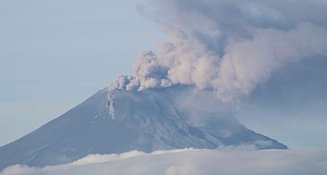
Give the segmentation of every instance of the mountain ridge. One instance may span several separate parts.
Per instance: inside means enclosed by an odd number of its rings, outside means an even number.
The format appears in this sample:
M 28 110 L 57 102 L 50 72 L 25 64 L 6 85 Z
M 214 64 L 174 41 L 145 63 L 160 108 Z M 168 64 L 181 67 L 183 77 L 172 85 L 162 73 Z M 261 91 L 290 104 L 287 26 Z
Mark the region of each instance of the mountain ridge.
M 40 167 L 48 165 L 53 165 L 71 162 L 81 158 L 89 154 L 101 154 L 120 153 L 135 150 L 150 152 L 157 150 L 164 150 L 186 148 L 195 148 L 214 149 L 219 146 L 230 145 L 234 146 L 246 144 L 250 144 L 259 149 L 287 149 L 287 147 L 275 140 L 248 129 L 234 118 L 230 116 L 225 116 L 220 113 L 210 111 L 192 110 L 188 107 L 182 107 L 178 105 L 177 99 L 182 99 L 181 94 L 188 95 L 192 88 L 181 86 L 161 89 L 151 89 L 140 92 L 136 91 L 116 90 L 114 98 L 110 98 L 110 92 L 107 88 L 98 92 L 79 105 L 57 118 L 47 123 L 39 128 L 17 140 L 0 148 L 0 170 L 10 165 L 17 164 Z M 206 122 L 195 122 L 189 118 L 192 114 L 199 118 L 203 117 L 206 118 Z M 114 111 L 114 115 L 109 110 L 110 104 Z

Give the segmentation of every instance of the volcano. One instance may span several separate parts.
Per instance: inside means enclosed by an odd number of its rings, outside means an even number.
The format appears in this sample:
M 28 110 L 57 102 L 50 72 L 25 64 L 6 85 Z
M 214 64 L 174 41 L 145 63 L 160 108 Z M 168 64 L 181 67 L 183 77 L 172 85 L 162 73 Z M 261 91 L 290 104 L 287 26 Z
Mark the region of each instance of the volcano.
M 193 91 L 191 87 L 177 86 L 159 89 L 148 89 L 143 91 L 129 90 L 117 90 L 113 92 L 107 88 L 98 92 L 79 105 L 57 118 L 47 123 L 34 131 L 11 143 L 0 148 L 0 169 L 16 164 L 40 167 L 71 162 L 91 154 L 101 154 L 120 153 L 135 150 L 150 152 L 157 150 L 164 150 L 188 148 L 215 149 L 220 146 L 228 146 L 251 145 L 258 149 L 287 149 L 287 147 L 275 140 L 248 129 L 235 118 L 225 113 L 205 110 L 183 105 L 179 105 L 181 100 L 187 101 L 189 95 Z

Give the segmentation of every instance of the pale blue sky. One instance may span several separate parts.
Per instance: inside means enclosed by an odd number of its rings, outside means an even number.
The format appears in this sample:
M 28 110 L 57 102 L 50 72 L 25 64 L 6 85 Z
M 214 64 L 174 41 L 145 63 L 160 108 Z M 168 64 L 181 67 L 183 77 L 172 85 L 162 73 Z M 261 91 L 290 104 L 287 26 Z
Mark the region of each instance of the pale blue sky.
M 157 41 L 163 37 L 159 27 L 152 22 L 141 17 L 136 10 L 137 1 L 91 0 L 0 0 L 0 124 L 0 146 L 8 143 L 30 132 L 48 121 L 57 117 L 78 104 L 97 91 L 105 87 L 120 74 L 127 74 L 131 72 L 134 59 L 139 51 L 153 49 Z M 292 69 L 292 65 L 282 70 L 278 80 L 271 79 L 252 94 L 236 115 L 248 128 L 277 139 L 291 147 L 305 148 L 307 147 L 326 148 L 327 121 L 326 117 L 327 95 L 324 91 L 327 87 L 326 70 L 327 61 L 323 59 L 314 63 L 301 63 Z M 309 76 L 303 78 L 303 74 Z M 296 74 L 300 71 L 305 73 Z
M 160 36 L 160 29 L 154 24 L 141 17 L 136 10 L 136 1 L 92 0 L 58 0 L 54 1 L 46 0 L 0 0 L 0 7 L 0 119 L 0 145 L 5 144 L 31 131 L 42 124 L 58 116 L 79 103 L 97 91 L 107 86 L 119 74 L 131 72 L 133 61 L 139 51 L 152 48 Z

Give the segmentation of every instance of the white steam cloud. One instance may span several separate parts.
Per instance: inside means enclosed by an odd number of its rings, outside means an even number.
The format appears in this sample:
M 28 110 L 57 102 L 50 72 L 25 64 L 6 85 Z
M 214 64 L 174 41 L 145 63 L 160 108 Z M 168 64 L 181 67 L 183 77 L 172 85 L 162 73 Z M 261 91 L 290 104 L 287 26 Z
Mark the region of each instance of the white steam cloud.
M 143 14 L 149 16 L 161 25 L 169 36 L 168 42 L 159 43 L 156 52 L 142 52 L 134 65 L 134 72 L 132 76 L 120 76 L 116 82 L 112 85 L 111 89 L 140 90 L 151 88 L 163 88 L 178 84 L 195 86 L 199 89 L 212 89 L 217 98 L 223 102 L 230 102 L 248 94 L 278 69 L 288 64 L 318 56 L 327 57 L 327 51 L 327 5 L 326 1 L 297 0 L 278 0 L 274 1 L 262 0 L 208 0 L 204 1 L 192 0 L 149 0 L 150 6 L 143 6 L 140 10 Z
M 226 148 L 222 150 L 197 150 L 191 149 L 164 151 L 159 151 L 151 153 L 146 153 L 134 151 L 121 154 L 99 155 L 90 155 L 75 162 L 68 164 L 53 166 L 49 166 L 42 168 L 36 168 L 17 165 L 9 167 L 3 170 L 0 175 L 59 175 L 69 175 L 73 174 L 84 175 L 98 175 L 107 174 L 124 175 L 128 174 L 139 175 L 198 175 L 202 174 L 247 175 L 303 175 L 311 174 L 314 175 L 325 175 L 327 171 L 327 151 L 313 151 L 269 150 L 262 151 L 248 150 L 246 146 L 243 148 Z

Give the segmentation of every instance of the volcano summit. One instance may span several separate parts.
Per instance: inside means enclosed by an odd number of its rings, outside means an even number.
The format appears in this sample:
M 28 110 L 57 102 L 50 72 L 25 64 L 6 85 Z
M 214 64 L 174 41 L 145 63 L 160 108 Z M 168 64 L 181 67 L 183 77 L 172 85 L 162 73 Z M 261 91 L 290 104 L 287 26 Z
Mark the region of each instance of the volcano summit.
M 216 110 L 208 110 L 211 102 L 204 92 L 199 92 L 194 88 L 186 86 L 171 86 L 173 87 L 158 89 L 148 89 L 143 91 L 129 90 L 131 91 L 117 89 L 113 92 L 107 88 L 100 91 L 79 105 L 64 114 L 27 135 L 11 143 L 0 148 L 0 157 L 5 158 L 0 160 L 0 169 L 16 164 L 41 167 L 41 166 L 60 164 L 70 162 L 81 158 L 89 154 L 101 154 L 120 153 L 133 150 L 139 150 L 147 152 L 151 152 L 157 150 L 164 150 L 186 148 L 195 148 L 214 149 L 220 146 L 227 146 L 252 145 L 258 149 L 286 149 L 287 147 L 275 140 L 249 130 L 236 119 L 226 113 Z M 205 108 L 200 107 L 201 105 L 189 103 L 190 98 L 198 98 L 201 96 L 205 98 L 208 104 L 202 104 Z

